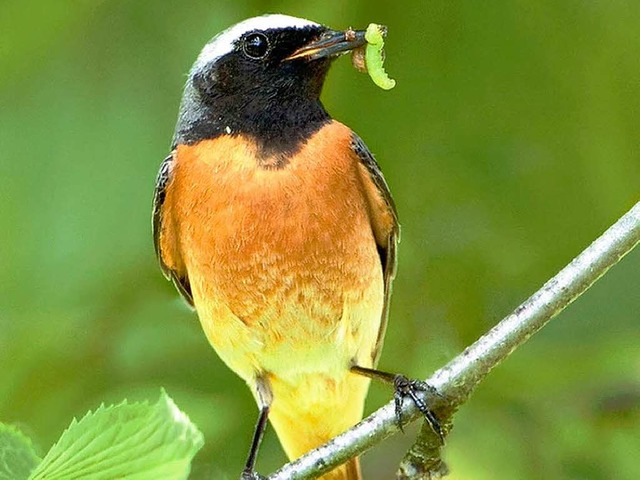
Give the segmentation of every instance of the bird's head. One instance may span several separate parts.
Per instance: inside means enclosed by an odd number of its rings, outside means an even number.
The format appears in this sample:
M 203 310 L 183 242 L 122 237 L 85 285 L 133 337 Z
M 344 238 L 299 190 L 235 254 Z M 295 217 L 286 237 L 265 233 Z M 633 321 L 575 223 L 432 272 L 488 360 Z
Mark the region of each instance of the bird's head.
M 190 143 L 222 135 L 244 134 L 255 137 L 267 148 L 277 148 L 283 139 L 302 138 L 329 119 L 320 102 L 319 97 L 328 70 L 333 59 L 365 44 L 364 31 L 336 31 L 315 22 L 283 15 L 266 15 L 242 21 L 214 37 L 202 50 L 189 74 L 182 103 L 174 143 Z

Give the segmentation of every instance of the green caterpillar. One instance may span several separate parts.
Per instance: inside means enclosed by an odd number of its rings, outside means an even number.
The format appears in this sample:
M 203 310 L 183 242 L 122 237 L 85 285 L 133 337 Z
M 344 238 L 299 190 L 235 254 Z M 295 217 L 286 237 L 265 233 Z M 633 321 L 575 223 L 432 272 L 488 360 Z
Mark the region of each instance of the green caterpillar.
M 366 68 L 373 82 L 381 88 L 387 90 L 391 89 L 395 86 L 396 82 L 388 76 L 383 66 L 384 58 L 383 50 L 384 44 L 384 36 L 387 28 L 377 24 L 371 23 L 368 27 L 365 33 L 365 38 L 367 42 L 365 53 L 365 58 Z

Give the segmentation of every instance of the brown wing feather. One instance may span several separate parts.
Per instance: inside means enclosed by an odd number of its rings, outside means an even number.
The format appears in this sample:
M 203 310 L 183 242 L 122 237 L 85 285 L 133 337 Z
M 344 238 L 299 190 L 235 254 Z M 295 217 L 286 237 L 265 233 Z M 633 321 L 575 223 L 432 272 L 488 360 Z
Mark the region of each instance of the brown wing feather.
M 166 278 L 172 281 L 178 291 L 189 305 L 193 308 L 194 304 L 189 281 L 186 271 L 180 272 L 169 267 L 163 259 L 163 249 L 161 240 L 161 236 L 166 228 L 163 224 L 163 217 L 164 213 L 163 209 L 167 188 L 171 179 L 174 160 L 174 154 L 172 152 L 162 163 L 156 181 L 153 202 L 152 225 L 155 252 L 161 267 L 162 271 Z
M 372 154 L 362 140 L 354 133 L 351 145 L 353 150 L 357 155 L 371 182 L 372 190 L 369 194 L 372 212 L 372 225 L 383 270 L 384 286 L 384 305 L 380 327 L 376 343 L 372 353 L 373 364 L 376 365 L 380 355 L 388 320 L 392 282 L 395 276 L 397 263 L 397 245 L 399 241 L 400 231 L 396 208 L 388 186 L 380 169 Z

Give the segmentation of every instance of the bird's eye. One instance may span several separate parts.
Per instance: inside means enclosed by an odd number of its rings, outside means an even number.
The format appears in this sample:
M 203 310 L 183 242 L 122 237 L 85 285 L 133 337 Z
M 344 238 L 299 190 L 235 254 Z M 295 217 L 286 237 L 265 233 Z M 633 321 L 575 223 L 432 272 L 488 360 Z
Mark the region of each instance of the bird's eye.
M 253 59 L 260 59 L 265 57 L 268 52 L 269 48 L 269 42 L 267 38 L 264 34 L 260 33 L 252 33 L 245 38 L 243 44 L 243 50 L 245 54 L 249 57 Z

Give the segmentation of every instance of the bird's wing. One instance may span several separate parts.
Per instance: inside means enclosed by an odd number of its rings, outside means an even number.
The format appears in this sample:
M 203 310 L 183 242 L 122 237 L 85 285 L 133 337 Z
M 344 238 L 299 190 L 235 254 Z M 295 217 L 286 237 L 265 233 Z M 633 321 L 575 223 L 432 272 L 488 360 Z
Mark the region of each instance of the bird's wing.
M 172 247 L 160 237 L 166 236 L 170 227 L 171 229 L 171 221 L 163 226 L 163 218 L 165 214 L 163 210 L 166 193 L 168 185 L 171 179 L 174 160 L 174 154 L 170 154 L 162 163 L 157 177 L 153 200 L 153 211 L 152 216 L 153 238 L 155 251 L 163 273 L 167 279 L 171 280 L 181 295 L 192 308 L 194 304 L 189 280 L 186 269 L 168 265 L 166 261 L 166 255 L 175 256 L 175 252 L 170 253 L 163 250 Z M 174 237 L 174 235 L 168 235 L 168 237 Z
M 372 226 L 383 270 L 384 288 L 384 304 L 380 328 L 375 346 L 372 353 L 374 367 L 379 358 L 385 334 L 388 319 L 392 282 L 395 276 L 397 260 L 397 245 L 399 241 L 400 231 L 396 208 L 388 186 L 378 165 L 368 148 L 357 135 L 353 133 L 351 147 L 358 157 L 362 166 L 365 170 L 372 187 L 371 191 L 367 192 L 371 210 Z

